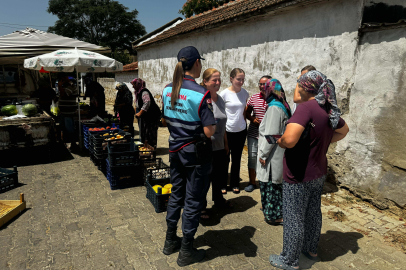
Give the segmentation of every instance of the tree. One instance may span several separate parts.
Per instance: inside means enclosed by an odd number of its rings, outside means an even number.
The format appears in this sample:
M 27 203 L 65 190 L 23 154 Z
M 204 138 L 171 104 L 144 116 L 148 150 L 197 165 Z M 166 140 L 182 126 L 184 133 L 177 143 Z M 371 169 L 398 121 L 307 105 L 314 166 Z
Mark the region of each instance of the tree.
M 187 1 L 183 6 L 181 10 L 179 10 L 179 13 L 183 15 L 187 18 L 193 16 L 220 6 L 231 1 L 232 0 L 187 0 Z
M 145 28 L 137 19 L 138 12 L 135 8 L 132 12 L 126 7 L 118 2 L 113 0 L 49 0 L 49 4 L 47 12 L 59 17 L 54 26 L 48 27 L 49 32 L 99 45 L 108 47 L 112 50 L 111 57 L 115 58 L 114 56 L 124 59 L 130 59 L 127 57 L 120 57 L 119 54 L 125 54 L 125 50 L 132 55 L 133 50 L 131 42 L 146 34 Z

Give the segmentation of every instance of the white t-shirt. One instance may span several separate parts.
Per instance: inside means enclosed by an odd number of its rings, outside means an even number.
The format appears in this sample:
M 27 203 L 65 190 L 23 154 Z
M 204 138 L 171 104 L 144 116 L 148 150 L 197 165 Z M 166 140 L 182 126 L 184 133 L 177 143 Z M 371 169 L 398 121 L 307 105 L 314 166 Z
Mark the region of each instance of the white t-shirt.
M 249 97 L 249 93 L 243 88 L 241 88 L 241 91 L 237 93 L 231 92 L 228 88 L 225 89 L 219 94 L 223 99 L 225 103 L 225 109 L 227 117 L 226 130 L 228 132 L 239 132 L 246 129 L 246 122 L 243 115 L 246 104 Z

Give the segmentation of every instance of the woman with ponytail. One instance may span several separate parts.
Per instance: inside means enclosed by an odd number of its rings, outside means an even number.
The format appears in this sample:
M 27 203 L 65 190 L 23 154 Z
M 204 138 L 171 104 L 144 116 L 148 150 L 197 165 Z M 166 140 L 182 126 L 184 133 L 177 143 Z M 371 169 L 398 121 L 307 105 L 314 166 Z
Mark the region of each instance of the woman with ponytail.
M 321 195 L 327 172 L 327 161 L 326 154 L 330 143 L 336 142 L 344 138 L 350 129 L 342 118 L 337 103 L 334 84 L 323 74 L 314 70 L 306 73 L 298 79 L 298 90 L 302 102 L 294 114 L 287 123 L 286 130 L 282 137 L 277 142 L 281 148 L 286 148 L 284 157 L 283 168 L 283 224 L 284 228 L 283 235 L 283 250 L 280 255 L 272 254 L 269 259 L 271 264 L 278 268 L 291 270 L 299 268 L 299 257 L 301 252 L 312 261 L 320 261 L 317 255 L 317 249 L 320 236 L 322 223 L 321 204 Z
M 163 92 L 163 123 L 169 128 L 169 144 L 171 176 L 172 187 L 167 209 L 167 230 L 163 253 L 169 255 L 180 250 L 177 262 L 180 267 L 198 262 L 204 259 L 205 254 L 204 250 L 198 250 L 193 247 L 194 236 L 198 228 L 201 213 L 206 203 L 206 197 L 210 183 L 209 178 L 212 168 L 212 153 L 211 138 L 214 134 L 216 128 L 210 91 L 197 84 L 194 79 L 200 77 L 202 67 L 201 60 L 204 60 L 195 47 L 189 46 L 180 50 L 177 57 L 178 61 L 176 65 L 173 77 L 173 82 L 166 86 Z M 176 235 L 177 226 L 183 207 L 182 222 L 183 240 Z

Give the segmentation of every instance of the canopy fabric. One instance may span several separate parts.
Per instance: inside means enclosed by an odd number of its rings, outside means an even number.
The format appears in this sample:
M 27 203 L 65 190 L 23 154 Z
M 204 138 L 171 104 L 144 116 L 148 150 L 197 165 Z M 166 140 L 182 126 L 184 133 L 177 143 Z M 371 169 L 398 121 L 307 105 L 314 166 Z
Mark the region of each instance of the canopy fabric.
M 64 72 L 72 72 L 76 68 L 77 72 L 114 72 L 123 70 L 123 64 L 113 59 L 105 56 L 98 53 L 76 49 L 71 50 L 58 50 L 54 52 L 41 55 L 24 60 L 24 68 L 36 70 L 40 70 L 43 69 L 47 71 Z
M 4 36 L 0 36 L 0 65 L 5 64 L 22 64 L 26 58 L 48 53 L 58 50 L 76 48 L 93 52 L 104 53 L 108 53 L 112 51 L 108 48 L 99 46 L 89 43 L 38 30 L 31 28 L 27 28 L 24 30 L 20 30 Z

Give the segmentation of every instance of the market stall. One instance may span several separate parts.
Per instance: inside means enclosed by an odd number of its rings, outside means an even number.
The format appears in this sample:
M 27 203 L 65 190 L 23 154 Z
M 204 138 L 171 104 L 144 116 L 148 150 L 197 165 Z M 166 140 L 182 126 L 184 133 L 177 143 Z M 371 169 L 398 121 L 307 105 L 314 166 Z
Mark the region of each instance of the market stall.
M 105 56 L 98 53 L 82 50 L 76 48 L 71 50 L 58 50 L 54 52 L 30 58 L 24 61 L 24 68 L 34 70 L 42 70 L 54 72 L 72 72 L 76 70 L 76 81 L 78 81 L 78 76 L 79 72 L 93 73 L 96 72 L 111 72 L 123 70 L 123 64 L 113 59 Z M 82 129 L 80 125 L 81 119 L 80 101 L 78 97 L 77 102 L 77 107 L 79 122 L 78 130 L 79 134 L 79 141 L 82 142 Z M 77 91 L 76 95 L 79 96 L 79 88 L 77 85 Z M 84 145 L 80 144 L 81 151 Z

